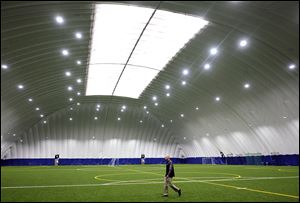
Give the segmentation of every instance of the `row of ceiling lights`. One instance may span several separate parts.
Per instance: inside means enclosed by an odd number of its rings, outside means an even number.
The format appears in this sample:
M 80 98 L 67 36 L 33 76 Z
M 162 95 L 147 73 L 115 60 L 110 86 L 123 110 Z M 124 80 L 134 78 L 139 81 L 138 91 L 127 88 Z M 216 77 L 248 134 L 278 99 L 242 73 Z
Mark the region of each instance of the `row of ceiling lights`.
M 60 16 L 56 16 L 55 19 L 57 23 L 61 25 L 65 22 L 64 18 Z M 248 44 L 247 40 L 244 39 L 239 42 L 239 46 L 242 48 L 247 46 Z M 215 55 L 219 52 L 217 48 L 213 48 L 209 50 L 211 55 Z M 62 50 L 62 55 L 65 56 L 69 56 L 69 52 L 66 48 Z M 77 39 L 81 39 L 83 35 L 79 32 L 75 32 L 75 36 Z M 189 74 L 189 70 L 188 69 L 184 69 L 181 73 L 185 76 Z M 295 69 L 297 65 L 293 64 L 291 64 L 287 67 L 291 70 Z M 204 69 L 206 70 L 210 69 L 210 63 L 209 65 L 208 63 L 204 65 Z M 68 78 L 69 77 L 71 76 L 71 72 L 66 70 L 65 74 Z M 245 82 L 244 87 L 246 89 L 250 88 L 250 84 Z M 8 69 L 8 65 L 4 64 L 1 65 L 2 69 Z M 24 89 L 24 85 L 19 83 L 18 88 L 20 89 Z M 169 84 L 165 86 L 166 91 L 167 90 L 171 89 Z M 152 99 L 153 101 L 157 101 L 157 97 L 153 95 Z M 73 90 L 73 86 L 68 86 L 68 90 L 71 91 Z M 220 97 L 216 96 L 215 99 L 216 101 L 220 101 Z M 81 66 L 81 61 L 77 60 L 76 63 Z M 81 83 L 81 79 L 76 79 L 77 83 Z M 182 85 L 186 85 L 186 81 L 182 81 L 181 83 Z M 168 91 L 166 94 L 167 98 L 168 96 L 169 98 L 170 94 Z M 122 106 L 121 112 L 123 112 L 126 108 L 127 107 L 123 108 Z M 155 102 L 154 105 L 158 107 L 158 102 Z M 34 100 L 31 98 L 27 100 L 31 102 Z M 82 93 L 78 92 L 77 92 L 78 97 Z M 73 98 L 69 98 L 69 101 L 73 101 Z M 44 115 L 40 113 L 40 117 L 44 117 Z M 180 114 L 180 117 L 184 117 L 184 114 Z M 38 106 L 35 110 L 40 110 Z M 119 118 L 118 116 L 117 120 L 121 120 L 120 116 Z M 160 127 L 165 127 L 163 123 Z M 95 120 L 99 119 L 97 118 L 99 117 L 94 117 Z M 76 105 L 80 105 L 79 101 Z M 196 111 L 200 108 L 196 107 Z M 99 111 L 98 107 L 96 111 Z M 148 114 L 149 112 L 150 111 L 145 112 Z M 70 121 L 73 118 L 69 118 Z M 140 120 L 140 123 L 142 123 L 142 120 Z M 171 119 L 170 122 L 174 122 Z M 46 120 L 42 122 L 46 123 Z M 145 108 L 147 106 L 144 106 L 144 110 Z

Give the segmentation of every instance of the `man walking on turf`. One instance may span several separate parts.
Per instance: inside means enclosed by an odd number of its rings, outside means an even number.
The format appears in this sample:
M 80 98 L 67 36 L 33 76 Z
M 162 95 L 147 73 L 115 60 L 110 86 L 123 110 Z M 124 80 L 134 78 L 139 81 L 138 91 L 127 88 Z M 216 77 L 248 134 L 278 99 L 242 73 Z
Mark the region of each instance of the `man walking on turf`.
M 163 197 L 168 197 L 168 189 L 169 185 L 175 192 L 178 192 L 178 195 L 181 196 L 181 189 L 176 187 L 173 183 L 172 185 L 172 178 L 176 176 L 175 175 L 174 167 L 169 155 L 168 154 L 165 158 L 166 162 L 167 160 L 166 167 L 166 172 L 164 180 L 164 192 Z

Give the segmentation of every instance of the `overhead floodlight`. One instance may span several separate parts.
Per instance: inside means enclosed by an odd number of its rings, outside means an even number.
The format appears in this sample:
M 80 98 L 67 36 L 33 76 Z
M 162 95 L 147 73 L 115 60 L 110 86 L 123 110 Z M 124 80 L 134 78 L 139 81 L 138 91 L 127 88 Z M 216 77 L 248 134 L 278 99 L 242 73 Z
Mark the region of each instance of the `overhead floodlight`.
M 213 48 L 211 49 L 210 50 L 210 54 L 212 55 L 216 55 L 218 51 L 217 48 Z
M 152 98 L 153 101 L 156 101 L 157 99 L 156 95 L 155 97 L 154 95 Z
M 147 109 L 147 106 L 142 107 L 145 109 Z
M 289 70 L 290 68 L 291 70 L 296 68 L 296 65 L 294 64 L 290 64 L 289 66 Z
M 246 89 L 250 88 L 250 84 L 249 83 L 245 83 L 247 84 L 244 84 L 244 88 Z
M 206 70 L 210 69 L 210 64 L 205 64 L 204 67 L 205 71 Z
M 184 69 L 182 72 L 183 75 L 188 75 L 189 72 L 188 69 Z
M 66 76 L 71 76 L 71 72 L 68 71 L 66 72 L 65 73 Z
M 62 49 L 62 53 L 64 56 L 68 56 L 69 54 L 68 50 L 64 49 L 63 51 Z
M 182 85 L 186 85 L 186 81 L 182 81 L 181 83 Z
M 79 65 L 81 65 L 81 61 L 77 60 L 77 62 L 75 62 Z
M 244 47 L 248 44 L 247 40 L 241 40 L 239 44 L 241 46 L 239 47 Z
M 63 17 L 59 16 L 58 17 L 57 15 L 55 19 L 58 24 L 63 24 L 64 22 L 64 21 Z
M 78 33 L 75 33 L 75 35 L 77 39 L 81 39 L 82 38 L 82 34 L 80 32 L 76 32 Z
M 28 101 L 31 102 L 34 100 L 31 98 L 29 98 Z
M 138 98 L 144 90 L 157 75 L 185 44 L 199 32 L 209 22 L 199 18 L 167 11 L 157 10 L 152 18 L 146 28 L 145 27 L 155 9 L 134 6 L 111 4 L 96 4 L 91 45 L 89 65 L 87 81 L 86 95 L 108 95 Z
M 7 69 L 8 67 L 8 66 L 4 64 L 0 66 L 4 69 Z
M 25 87 L 22 85 L 18 85 L 19 90 L 20 89 L 23 89 Z

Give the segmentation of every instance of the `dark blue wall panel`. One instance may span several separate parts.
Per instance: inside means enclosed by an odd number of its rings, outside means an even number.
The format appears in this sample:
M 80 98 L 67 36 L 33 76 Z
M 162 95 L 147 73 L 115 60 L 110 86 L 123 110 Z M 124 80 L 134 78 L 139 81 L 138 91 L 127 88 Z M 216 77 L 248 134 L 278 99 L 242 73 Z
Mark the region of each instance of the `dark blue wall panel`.
M 293 155 L 278 155 L 256 156 L 232 157 L 227 157 L 223 158 L 219 157 L 191 157 L 183 159 L 179 158 L 172 158 L 173 162 L 177 164 L 217 164 L 240 165 L 286 165 L 299 166 L 299 157 L 298 153 Z M 1 166 L 20 166 L 25 165 L 29 166 L 38 165 L 54 165 L 54 159 L 48 158 L 43 159 L 15 159 L 1 160 Z M 111 162 L 112 158 L 96 159 L 68 159 L 60 158 L 59 161 L 59 165 L 107 165 Z M 117 164 L 123 165 L 136 164 L 141 164 L 141 158 L 121 158 L 117 160 Z M 163 158 L 145 158 L 145 164 L 164 164 L 165 162 Z

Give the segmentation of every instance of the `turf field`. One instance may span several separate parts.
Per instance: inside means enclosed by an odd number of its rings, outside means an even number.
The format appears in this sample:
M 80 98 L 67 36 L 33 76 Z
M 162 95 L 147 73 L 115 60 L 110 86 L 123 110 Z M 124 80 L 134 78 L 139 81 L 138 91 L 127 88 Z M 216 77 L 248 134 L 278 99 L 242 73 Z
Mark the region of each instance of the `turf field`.
M 173 191 L 169 189 L 169 197 L 161 197 L 163 190 L 163 177 L 165 169 L 165 165 L 126 165 L 113 167 L 103 166 L 56 166 L 8 167 L 1 167 L 1 201 L 53 201 L 124 201 L 128 202 L 137 201 L 218 201 L 295 201 L 299 201 L 299 167 L 281 166 L 250 166 L 208 165 L 185 165 L 175 164 L 175 177 L 173 183 L 182 189 L 182 196 L 180 197 Z

